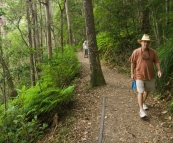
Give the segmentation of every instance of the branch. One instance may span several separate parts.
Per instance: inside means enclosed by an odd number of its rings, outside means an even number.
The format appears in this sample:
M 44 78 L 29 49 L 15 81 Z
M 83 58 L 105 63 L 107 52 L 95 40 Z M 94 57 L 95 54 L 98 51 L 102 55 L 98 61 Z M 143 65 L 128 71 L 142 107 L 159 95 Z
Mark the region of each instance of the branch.
M 58 4 L 60 9 L 60 11 L 64 11 L 65 7 L 66 0 L 64 1 L 63 6 L 64 6 L 62 10 L 62 8 L 60 3 L 59 0 L 58 0 Z
M 10 18 L 6 17 L 12 24 L 14 24 L 15 27 L 17 27 L 17 28 L 19 31 L 21 35 L 22 39 L 27 47 L 28 47 L 28 45 L 23 35 L 24 35 L 22 31 L 19 26 L 20 21 L 22 17 L 19 17 L 18 24 L 18 25 L 15 24 L 13 22 Z
M 18 22 L 17 26 L 16 26 L 19 31 L 21 35 L 21 37 L 27 47 L 29 46 L 24 38 L 23 33 L 20 28 L 19 25 L 20 21 L 22 17 L 20 17 L 18 21 Z
M 46 5 L 48 4 L 46 2 L 42 2 L 40 1 L 41 4 Z

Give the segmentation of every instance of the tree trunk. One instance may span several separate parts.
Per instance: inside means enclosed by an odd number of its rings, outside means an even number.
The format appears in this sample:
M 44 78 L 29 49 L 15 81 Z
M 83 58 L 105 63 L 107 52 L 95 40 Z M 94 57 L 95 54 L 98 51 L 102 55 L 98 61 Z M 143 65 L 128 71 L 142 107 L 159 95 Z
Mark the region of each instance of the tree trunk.
M 61 9 L 60 20 L 60 32 L 61 42 L 62 54 L 63 52 L 63 46 L 64 48 L 63 41 L 63 11 Z
M 148 3 L 148 0 L 141 0 L 140 3 L 141 1 L 142 11 L 142 16 L 141 23 L 142 21 L 141 26 L 141 31 L 142 33 L 146 33 L 146 34 L 150 33 L 150 24 L 149 15 L 150 13 L 148 5 L 147 7 Z
M 33 46 L 35 50 L 34 55 L 34 60 L 36 64 L 37 64 L 39 60 L 38 61 L 39 55 L 39 54 L 38 50 L 39 52 L 38 48 L 40 47 L 39 40 L 38 24 L 37 13 L 37 7 L 36 2 L 33 2 L 31 7 L 32 9 L 32 20 L 33 30 L 32 28 L 33 32 Z
M 51 22 L 50 9 L 50 5 L 49 0 L 46 0 L 46 5 L 45 3 L 46 9 L 46 16 L 47 30 L 47 42 L 48 54 L 48 58 L 51 58 L 52 56 L 52 50 L 51 35 Z
M 1 15 L 0 20 L 1 30 L 1 34 L 3 38 L 6 34 L 5 26 L 6 24 L 6 19 L 5 15 Z M 0 8 L 4 9 L 3 8 L 3 1 L 1 0 L 0 3 Z
M 99 58 L 99 54 L 97 44 L 95 30 L 94 18 L 93 11 L 92 0 L 85 0 L 83 1 L 84 3 L 85 14 L 86 22 L 86 26 L 87 36 L 89 51 L 90 71 L 91 69 L 90 76 L 90 85 L 91 87 L 95 86 L 99 86 L 104 85 L 106 84 L 101 68 L 101 66 Z
M 3 69 L 3 73 L 5 73 L 4 78 L 4 79 L 8 79 L 6 80 L 9 88 L 9 97 L 16 97 L 17 95 L 17 90 L 16 92 L 14 84 L 12 78 L 12 77 L 8 68 L 3 57 L 2 46 L 1 42 L 0 45 L 0 53 L 1 51 L 0 58 L 0 63 Z M 5 91 L 5 87 L 3 87 L 4 89 Z M 5 98 L 6 100 L 6 97 Z
M 169 6 L 170 4 L 170 0 L 166 0 L 166 25 L 169 25 L 169 14 L 170 10 Z
M 66 0 L 65 4 L 66 12 L 67 22 L 68 28 L 69 42 L 70 47 L 72 44 L 72 29 L 71 28 L 70 17 L 68 4 L 68 0 Z
M 33 58 L 33 54 L 32 50 L 33 52 L 32 45 L 32 34 L 31 30 L 32 32 L 31 27 L 30 12 L 30 4 L 31 0 L 26 0 L 26 15 L 28 27 L 28 35 L 29 47 L 31 51 L 30 56 L 30 70 L 31 82 L 31 86 L 34 86 L 35 84 L 35 75 L 34 64 Z
M 152 13 L 153 27 L 155 38 L 159 45 L 160 42 L 159 33 L 158 23 L 154 12 L 152 12 Z
M 124 25 L 124 26 L 126 30 L 126 34 L 129 35 L 128 24 L 128 20 L 124 18 L 124 23 L 123 21 Z M 125 6 L 124 6 L 126 2 L 123 0 L 122 1 L 122 3 L 124 15 L 127 13 L 126 10 Z
M 7 97 L 6 95 L 5 82 L 6 84 L 5 79 L 6 79 L 9 89 L 9 97 L 13 97 L 17 96 L 17 90 L 16 92 L 15 88 L 12 78 L 11 74 L 7 65 L 4 59 L 4 56 L 2 48 L 2 42 L 0 42 L 0 63 L 2 67 L 3 71 L 4 81 L 4 85 L 3 89 L 4 93 L 3 91 L 4 97 L 4 102 L 6 105 L 6 98 L 7 100 L 6 96 Z M 1 34 L 0 38 L 2 41 L 2 37 L 5 37 L 6 33 L 5 28 L 4 28 L 6 24 L 6 20 L 5 15 L 0 15 L 0 36 Z M 0 3 L 0 8 L 4 9 L 3 8 L 3 1 L 1 0 Z
M 40 24 L 40 29 L 38 30 L 40 34 L 39 37 L 39 45 L 41 46 L 38 46 L 42 48 L 43 46 L 43 20 L 42 16 L 43 18 L 42 13 L 42 8 L 41 1 L 39 0 L 39 4 L 40 10 L 39 8 L 40 12 L 40 22 L 39 20 Z M 40 50 L 39 53 L 39 62 L 42 62 L 43 60 L 43 50 Z
M 63 37 L 63 15 L 65 7 L 65 4 L 66 0 L 65 0 L 63 4 L 63 8 L 61 5 L 60 1 L 58 1 L 58 3 L 60 10 L 60 36 L 61 42 L 61 46 L 62 54 L 64 50 L 63 47 L 64 47 L 63 40 L 64 40 Z

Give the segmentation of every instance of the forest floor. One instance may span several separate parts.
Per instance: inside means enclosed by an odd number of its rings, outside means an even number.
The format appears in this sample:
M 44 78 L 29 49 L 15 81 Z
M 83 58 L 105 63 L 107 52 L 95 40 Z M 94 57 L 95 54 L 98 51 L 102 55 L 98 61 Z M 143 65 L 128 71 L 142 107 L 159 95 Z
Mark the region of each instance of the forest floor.
M 89 59 L 83 57 L 83 52 L 78 52 L 77 54 L 82 66 L 80 78 L 77 80 L 76 85 L 75 93 L 78 95 L 76 100 L 70 108 L 71 112 L 70 117 L 60 121 L 58 127 L 53 131 L 45 136 L 44 140 L 39 142 L 52 143 L 95 143 L 102 138 L 102 143 L 173 143 L 173 132 L 172 128 L 173 124 L 172 117 L 167 110 L 166 102 L 164 100 L 160 100 L 152 95 L 149 96 L 146 102 L 149 108 L 146 112 L 148 116 L 148 120 L 144 120 L 139 117 L 139 108 L 137 102 L 137 92 L 131 90 L 131 81 L 130 77 L 118 72 L 117 68 L 110 69 L 107 65 L 102 64 L 102 70 L 107 84 L 104 86 L 88 89 L 88 84 L 90 79 L 89 72 Z M 103 105 L 103 98 L 105 98 L 104 123 L 103 129 L 103 133 L 100 132 L 101 125 L 101 121 Z

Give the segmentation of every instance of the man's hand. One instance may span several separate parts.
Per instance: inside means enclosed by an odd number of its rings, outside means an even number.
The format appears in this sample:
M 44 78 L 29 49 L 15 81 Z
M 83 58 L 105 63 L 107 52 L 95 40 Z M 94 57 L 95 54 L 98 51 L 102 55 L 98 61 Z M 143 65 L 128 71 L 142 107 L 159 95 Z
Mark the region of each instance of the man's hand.
M 163 75 L 162 74 L 161 70 L 158 70 L 158 76 L 159 78 Z
M 132 81 L 133 80 L 135 80 L 135 77 L 133 73 L 131 76 Z

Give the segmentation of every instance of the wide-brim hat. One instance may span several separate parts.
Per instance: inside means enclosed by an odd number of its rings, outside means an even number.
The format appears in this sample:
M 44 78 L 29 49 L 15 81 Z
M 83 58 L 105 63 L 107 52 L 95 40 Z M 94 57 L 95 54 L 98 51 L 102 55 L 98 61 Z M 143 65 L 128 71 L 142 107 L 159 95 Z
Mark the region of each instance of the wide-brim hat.
M 142 41 L 154 42 L 153 41 L 155 40 L 151 40 L 148 34 L 144 34 L 141 40 L 139 38 L 137 41 L 140 45 Z

